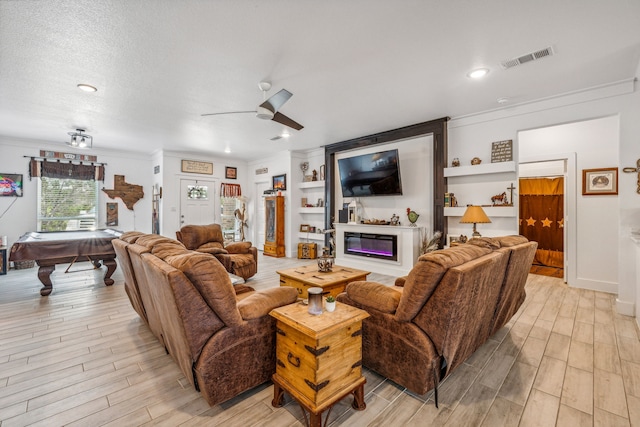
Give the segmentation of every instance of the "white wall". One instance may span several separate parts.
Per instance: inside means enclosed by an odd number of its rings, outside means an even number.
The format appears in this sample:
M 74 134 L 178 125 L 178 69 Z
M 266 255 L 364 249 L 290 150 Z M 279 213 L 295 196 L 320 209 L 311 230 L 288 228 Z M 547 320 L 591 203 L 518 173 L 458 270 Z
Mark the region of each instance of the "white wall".
M 162 151 L 161 184 L 163 190 L 163 196 L 161 202 L 161 234 L 171 238 L 175 238 L 175 232 L 180 229 L 180 179 L 214 181 L 216 198 L 220 196 L 220 183 L 241 184 L 242 194 L 253 200 L 252 190 L 247 179 L 247 163 L 241 160 L 220 158 L 201 154 Z M 193 160 L 213 163 L 213 175 L 186 173 L 181 171 L 182 160 Z M 237 167 L 237 179 L 225 179 L 225 166 Z M 220 222 L 220 213 L 218 209 L 212 222 Z M 215 205 L 219 206 L 218 200 Z
M 581 191 L 581 178 L 583 169 L 610 167 L 618 167 L 618 144 L 603 145 L 602 141 L 619 141 L 619 116 L 590 120 L 520 132 L 518 136 L 520 159 L 524 159 L 544 155 L 552 156 L 556 154 L 561 155 L 565 152 L 576 153 L 576 169 L 573 173 L 577 188 L 572 189 L 576 195 L 575 206 L 568 206 L 569 210 L 574 209 L 577 223 L 572 226 L 575 231 L 576 271 L 575 282 L 570 284 L 579 287 L 617 293 L 618 279 L 618 269 L 602 268 L 606 265 L 618 265 L 617 231 L 619 220 L 619 196 L 582 196 Z M 607 245 L 607 250 L 603 250 L 603 243 Z
M 0 171 L 7 173 L 22 173 L 24 178 L 24 196 L 16 199 L 8 197 L 0 198 L 0 214 L 8 208 L 11 202 L 16 201 L 0 220 L 0 235 L 7 235 L 9 246 L 23 234 L 37 229 L 37 182 L 35 178 L 29 181 L 28 159 L 23 156 L 38 157 L 41 149 L 54 151 L 97 155 L 97 162 L 105 163 L 105 181 L 99 183 L 99 188 L 113 189 L 114 175 L 124 175 L 126 182 L 143 186 L 144 197 L 135 204 L 133 210 L 129 210 L 119 198 L 111 199 L 103 192 L 99 191 L 99 227 L 105 228 L 107 202 L 118 202 L 119 223 L 115 228 L 121 230 L 137 230 L 145 232 L 151 232 L 151 199 L 152 171 L 150 157 L 140 154 L 116 152 L 95 149 L 89 150 L 74 150 L 61 143 L 55 144 L 50 142 L 30 140 L 0 136 Z
M 610 135 L 607 139 L 599 141 L 601 149 L 594 153 L 588 154 L 589 158 L 601 157 L 596 164 L 622 167 L 633 166 L 640 155 L 638 140 L 640 133 L 640 96 L 635 87 L 635 81 L 625 81 L 594 89 L 501 110 L 452 119 L 449 123 L 449 162 L 455 157 L 463 157 L 480 149 L 490 154 L 491 141 L 513 139 L 517 149 L 517 137 L 521 131 L 614 116 L 619 119 L 618 139 Z M 636 265 L 633 256 L 633 243 L 629 237 L 631 230 L 640 228 L 640 196 L 635 192 L 637 176 L 621 173 L 619 178 L 619 194 L 612 210 L 617 210 L 614 231 L 601 237 L 597 244 L 601 248 L 617 250 L 618 258 L 608 265 L 598 262 L 600 268 L 616 271 L 614 290 L 618 295 L 617 309 L 622 313 L 633 315 L 637 292 L 640 293 L 635 282 Z M 595 274 L 581 271 L 577 274 L 584 279 L 597 281 L 602 279 L 602 273 Z M 577 234 L 594 233 L 593 229 L 584 229 L 579 221 Z M 607 204 L 595 207 L 599 210 L 607 210 L 611 206 Z M 584 265 L 588 258 L 578 260 L 578 265 Z M 560 145 L 556 148 L 562 152 L 569 151 Z M 581 159 L 581 151 L 578 145 L 577 157 Z M 612 291 L 608 285 L 605 291 Z M 593 255 L 582 252 L 588 257 Z
M 354 199 L 350 197 L 342 197 L 342 190 L 340 184 L 339 169 L 337 163 L 338 159 L 393 149 L 398 149 L 399 154 L 401 179 L 403 194 L 399 196 L 386 196 L 364 197 L 358 198 L 363 210 L 363 219 L 369 219 L 390 220 L 393 214 L 399 215 L 401 225 L 409 225 L 405 209 L 410 208 L 417 212 L 420 216 L 416 224 L 420 227 L 425 227 L 430 236 L 433 232 L 433 218 L 432 211 L 433 189 L 433 135 L 427 135 L 396 142 L 359 149 L 341 152 L 335 155 L 336 165 L 334 166 L 335 176 L 336 207 L 335 218 L 338 218 L 338 211 L 344 203 L 349 203 Z
M 549 161 L 543 161 L 531 163 L 521 163 L 518 168 L 518 174 L 519 178 L 538 177 L 555 177 L 564 176 L 565 170 L 565 162 L 562 160 L 551 160 Z
M 268 183 L 268 187 L 271 188 L 272 176 L 286 174 L 286 186 L 287 190 L 281 193 L 285 198 L 285 249 L 287 257 L 297 257 L 297 239 L 292 229 L 292 224 L 296 224 L 292 207 L 295 201 L 292 201 L 292 189 L 296 182 L 300 180 L 301 173 L 298 164 L 293 169 L 292 153 L 288 151 L 275 152 L 271 157 L 248 163 L 247 170 L 247 179 L 251 188 L 252 197 L 247 207 L 247 212 L 251 212 L 251 217 L 258 215 L 258 203 L 264 204 L 263 194 L 255 194 L 255 187 L 256 183 Z M 250 219 L 249 234 L 252 238 L 254 246 L 262 250 L 264 245 L 263 241 L 257 241 L 255 228 L 251 225 L 256 223 Z M 264 174 L 256 174 L 257 169 L 267 168 L 268 172 Z

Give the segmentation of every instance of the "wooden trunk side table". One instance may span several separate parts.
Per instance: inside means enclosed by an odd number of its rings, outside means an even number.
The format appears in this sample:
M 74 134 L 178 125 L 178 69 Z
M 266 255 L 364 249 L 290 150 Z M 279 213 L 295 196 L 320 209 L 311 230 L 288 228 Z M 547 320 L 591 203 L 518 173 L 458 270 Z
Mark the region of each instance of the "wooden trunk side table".
M 282 406 L 283 392 L 289 393 L 310 415 L 309 423 L 311 427 L 320 427 L 322 418 L 322 413 L 343 398 L 350 394 L 354 395 L 353 408 L 362 411 L 366 408 L 364 401 L 364 385 L 366 380 L 362 375 L 362 320 L 369 316 L 366 311 L 338 302 L 335 312 L 325 312 L 319 315 L 308 314 L 308 306 L 300 303 L 294 303 L 274 310 L 269 314 L 276 319 L 276 372 L 272 377 L 274 384 L 274 398 L 271 404 L 275 407 Z
M 323 289 L 323 296 L 333 295 L 335 297 L 344 291 L 347 284 L 356 281 L 364 281 L 370 272 L 353 268 L 334 265 L 331 272 L 319 272 L 316 264 L 308 265 L 277 271 L 280 276 L 280 286 L 290 286 L 297 289 L 299 298 L 308 298 L 307 290 L 311 287 L 319 287 Z

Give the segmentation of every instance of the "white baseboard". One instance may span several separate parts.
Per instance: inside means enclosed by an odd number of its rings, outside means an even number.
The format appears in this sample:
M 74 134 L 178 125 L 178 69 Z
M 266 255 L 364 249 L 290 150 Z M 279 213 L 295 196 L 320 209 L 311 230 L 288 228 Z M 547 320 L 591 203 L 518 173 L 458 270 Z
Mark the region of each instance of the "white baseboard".
M 635 316 L 635 303 L 632 301 L 623 301 L 619 299 L 616 299 L 616 309 L 619 314 L 630 316 Z M 638 319 L 636 316 L 636 324 L 637 322 L 640 328 L 640 323 L 638 323 Z

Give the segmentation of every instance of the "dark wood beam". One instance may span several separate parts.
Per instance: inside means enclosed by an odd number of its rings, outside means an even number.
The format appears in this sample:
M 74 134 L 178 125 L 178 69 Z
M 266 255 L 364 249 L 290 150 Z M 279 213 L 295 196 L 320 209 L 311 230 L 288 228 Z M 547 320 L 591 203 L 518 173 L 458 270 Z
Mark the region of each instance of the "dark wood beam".
M 429 121 L 336 143 L 325 146 L 325 228 L 330 229 L 335 221 L 335 203 L 336 198 L 335 191 L 335 155 L 343 151 L 387 143 L 432 134 L 433 138 L 433 199 L 432 203 L 433 209 L 433 231 L 443 231 L 443 237 L 447 235 L 447 225 L 444 215 L 444 195 L 447 191 L 447 185 L 444 170 L 447 160 L 447 123 L 450 117 L 444 117 L 439 119 Z M 441 248 L 445 239 L 442 239 L 440 245 Z

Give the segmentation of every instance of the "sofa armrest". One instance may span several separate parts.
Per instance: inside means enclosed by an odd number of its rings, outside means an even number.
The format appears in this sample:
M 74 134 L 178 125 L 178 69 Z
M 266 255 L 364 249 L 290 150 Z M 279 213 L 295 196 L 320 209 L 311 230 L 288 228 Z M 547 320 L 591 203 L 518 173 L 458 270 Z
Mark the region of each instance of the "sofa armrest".
M 251 248 L 252 244 L 251 242 L 232 242 L 225 246 L 226 251 L 231 254 L 245 254 L 249 253 L 249 249 Z
M 400 287 L 404 287 L 404 285 L 408 276 L 404 276 L 396 278 L 395 282 L 395 286 Z
M 257 266 L 258 258 L 258 250 L 256 247 L 252 246 L 251 246 L 248 251 L 253 257 L 256 264 Z
M 237 306 L 241 316 L 245 320 L 249 320 L 259 318 L 268 314 L 272 310 L 279 307 L 293 303 L 297 300 L 297 291 L 294 287 L 283 287 L 271 288 L 255 292 L 238 302 Z
M 360 281 L 352 282 L 347 285 L 345 290 L 349 298 L 355 302 L 365 307 L 369 307 L 385 313 L 394 314 L 400 301 L 402 294 L 401 289 L 395 289 L 395 287 L 387 286 L 374 282 Z
M 219 243 L 209 242 L 211 243 L 206 243 L 202 245 L 195 249 L 196 251 L 204 253 L 208 253 L 214 255 L 224 254 L 228 254 L 228 251 L 222 247 Z

